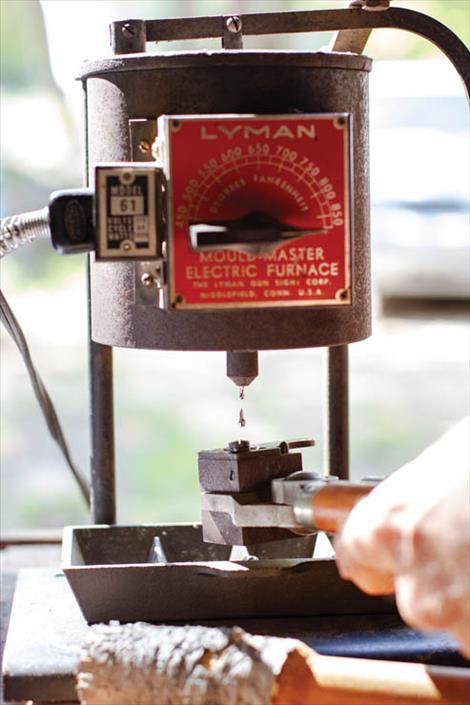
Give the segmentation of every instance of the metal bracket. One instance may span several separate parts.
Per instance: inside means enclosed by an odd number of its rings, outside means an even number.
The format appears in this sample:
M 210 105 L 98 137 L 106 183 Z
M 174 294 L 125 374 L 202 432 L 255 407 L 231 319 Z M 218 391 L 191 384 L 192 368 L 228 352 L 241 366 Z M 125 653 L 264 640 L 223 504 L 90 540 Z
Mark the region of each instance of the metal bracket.
M 370 11 L 370 8 L 355 7 L 335 10 L 313 10 L 273 13 L 258 13 L 237 15 L 243 26 L 243 35 L 259 35 L 352 30 L 370 30 L 380 28 L 392 28 L 407 31 L 422 36 L 436 45 L 453 64 L 463 80 L 468 94 L 470 94 L 470 70 L 469 51 L 463 42 L 447 27 L 435 19 L 417 11 L 401 8 L 390 8 L 379 11 Z M 142 21 L 132 20 L 111 23 L 111 41 L 114 53 L 136 52 L 145 50 L 145 42 L 154 42 L 206 38 L 221 38 L 228 29 L 227 18 L 219 15 L 184 18 L 163 19 Z M 143 30 L 139 29 L 136 37 L 137 22 L 144 22 L 145 40 Z M 127 36 L 132 28 L 132 42 Z M 241 26 L 239 31 L 232 34 L 241 34 Z
M 165 278 L 165 268 L 163 260 L 149 260 L 135 263 L 135 290 L 136 302 L 140 304 L 155 306 L 164 309 L 167 307 L 167 288 Z
M 146 34 L 146 24 L 145 20 L 141 20 L 129 19 L 131 20 L 117 21 L 110 24 L 110 42 L 114 53 L 119 55 L 124 54 L 145 52 L 147 39 Z
M 331 50 L 338 52 L 349 52 L 361 54 L 365 48 L 372 31 L 372 29 L 368 28 L 366 29 L 344 30 L 339 31 L 332 42 Z M 349 5 L 350 8 L 357 8 L 368 11 L 383 11 L 388 9 L 390 5 L 390 0 L 353 0 Z
M 131 157 L 132 161 L 155 161 L 152 148 L 157 136 L 157 119 L 134 119 L 129 121 L 129 130 L 131 150 Z

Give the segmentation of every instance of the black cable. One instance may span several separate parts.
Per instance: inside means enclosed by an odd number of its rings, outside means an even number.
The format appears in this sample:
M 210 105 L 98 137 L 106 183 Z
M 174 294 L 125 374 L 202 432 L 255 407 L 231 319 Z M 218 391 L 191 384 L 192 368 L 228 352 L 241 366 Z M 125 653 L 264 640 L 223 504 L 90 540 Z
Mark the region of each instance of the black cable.
M 17 320 L 3 294 L 0 289 L 0 319 L 16 345 L 23 359 L 36 397 L 51 435 L 58 445 L 73 475 L 88 506 L 90 506 L 90 491 L 88 483 L 74 464 L 55 409 L 50 397 L 34 365 L 26 339 L 20 325 Z

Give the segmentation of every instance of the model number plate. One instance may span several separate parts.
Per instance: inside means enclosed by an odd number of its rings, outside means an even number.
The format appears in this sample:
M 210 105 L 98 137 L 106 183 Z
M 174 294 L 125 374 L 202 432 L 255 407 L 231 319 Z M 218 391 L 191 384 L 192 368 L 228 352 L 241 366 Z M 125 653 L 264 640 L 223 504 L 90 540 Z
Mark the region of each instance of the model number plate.
M 97 259 L 150 259 L 156 257 L 157 243 L 157 219 L 156 214 L 157 190 L 156 167 L 142 167 L 130 164 L 111 167 L 97 166 L 96 173 L 97 212 Z

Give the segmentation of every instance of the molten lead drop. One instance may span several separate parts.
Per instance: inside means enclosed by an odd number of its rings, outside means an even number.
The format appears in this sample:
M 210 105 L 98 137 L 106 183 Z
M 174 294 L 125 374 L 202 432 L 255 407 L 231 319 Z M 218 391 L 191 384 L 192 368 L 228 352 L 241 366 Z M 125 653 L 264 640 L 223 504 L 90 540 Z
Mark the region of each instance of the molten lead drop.
M 244 428 L 246 424 L 246 420 L 244 416 L 244 412 L 243 408 L 240 408 L 239 417 L 238 423 L 241 428 Z M 240 401 L 243 401 L 245 397 L 245 388 L 246 387 L 242 386 L 239 389 L 239 397 Z

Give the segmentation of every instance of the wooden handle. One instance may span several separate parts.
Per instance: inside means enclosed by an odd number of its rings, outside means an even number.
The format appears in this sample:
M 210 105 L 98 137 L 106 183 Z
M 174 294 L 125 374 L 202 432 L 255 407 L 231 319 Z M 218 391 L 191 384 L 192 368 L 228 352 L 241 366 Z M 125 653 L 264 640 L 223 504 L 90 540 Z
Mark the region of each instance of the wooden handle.
M 335 533 L 339 530 L 346 520 L 352 508 L 374 488 L 377 484 L 364 482 L 356 484 L 344 481 L 337 481 L 326 485 L 313 494 L 311 505 L 312 516 L 313 522 L 317 529 L 329 533 Z
M 303 644 L 288 656 L 278 680 L 277 697 L 273 698 L 272 705 L 323 705 L 421 705 L 433 703 L 443 705 L 469 705 L 470 683 L 469 670 L 462 668 L 436 667 L 419 664 L 327 656 L 318 655 Z

